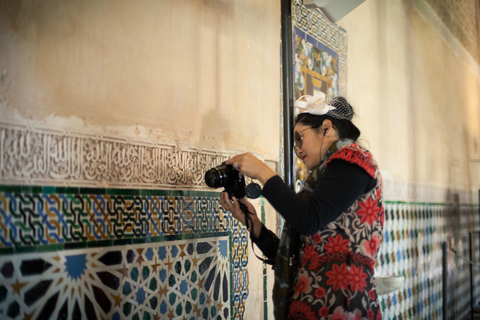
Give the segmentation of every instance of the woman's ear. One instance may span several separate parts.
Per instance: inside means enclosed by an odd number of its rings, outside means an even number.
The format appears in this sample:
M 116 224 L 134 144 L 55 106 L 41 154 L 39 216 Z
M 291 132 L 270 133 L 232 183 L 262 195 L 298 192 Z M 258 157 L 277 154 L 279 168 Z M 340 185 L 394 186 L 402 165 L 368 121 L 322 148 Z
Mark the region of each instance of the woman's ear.
M 333 128 L 333 124 L 332 123 L 329 119 L 325 119 L 322 124 L 323 132 L 323 136 L 326 136 L 331 129 Z

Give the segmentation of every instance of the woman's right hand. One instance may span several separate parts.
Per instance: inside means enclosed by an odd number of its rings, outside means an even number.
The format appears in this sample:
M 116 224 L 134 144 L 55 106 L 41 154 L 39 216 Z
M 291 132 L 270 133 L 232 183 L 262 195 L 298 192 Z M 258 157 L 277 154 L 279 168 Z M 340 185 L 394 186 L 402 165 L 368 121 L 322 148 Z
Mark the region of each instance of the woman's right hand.
M 240 203 L 246 206 L 253 224 L 254 237 L 257 238 L 259 237 L 262 226 L 262 223 L 256 214 L 256 210 L 252 203 L 250 203 L 247 199 L 243 198 L 239 200 L 235 197 L 230 198 L 227 192 L 223 191 L 220 195 L 220 203 L 224 209 L 231 212 L 233 217 L 239 221 L 246 226 L 246 221 L 245 214 L 240 207 Z M 251 227 L 250 225 L 246 227 Z
M 251 178 L 259 180 L 263 184 L 265 184 L 267 180 L 276 175 L 276 173 L 266 164 L 253 155 L 253 154 L 249 152 L 247 153 L 239 154 L 227 160 L 225 163 L 232 165 L 241 174 Z

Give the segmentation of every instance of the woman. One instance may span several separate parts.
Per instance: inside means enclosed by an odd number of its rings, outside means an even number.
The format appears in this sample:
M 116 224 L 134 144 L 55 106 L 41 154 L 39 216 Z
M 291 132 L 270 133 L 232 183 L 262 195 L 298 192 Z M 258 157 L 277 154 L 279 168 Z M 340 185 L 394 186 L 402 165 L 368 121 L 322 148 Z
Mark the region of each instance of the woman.
M 222 192 L 220 199 L 223 208 L 230 211 L 234 217 L 245 224 L 245 216 L 239 206 L 239 202 L 246 205 L 253 225 L 249 227 L 253 240 L 268 259 L 274 260 L 275 282 L 273 293 L 275 319 L 381 319 L 381 312 L 377 297 L 374 276 L 375 259 L 382 239 L 384 216 L 382 201 L 382 184 L 380 172 L 370 152 L 356 143 L 360 132 L 351 121 L 354 114 L 352 107 L 343 97 L 336 97 L 329 104 L 325 104 L 325 94 L 312 97 L 301 97 L 295 106 L 303 110 L 295 119 L 294 139 L 296 155 L 302 160 L 309 172 L 302 190 L 297 195 L 264 163 L 249 153 L 234 156 L 225 163 L 233 165 L 241 174 L 259 180 L 263 185 L 262 194 L 283 217 L 285 222 L 280 239 L 263 225 L 256 215 L 254 207 L 245 199 L 229 199 L 228 194 Z

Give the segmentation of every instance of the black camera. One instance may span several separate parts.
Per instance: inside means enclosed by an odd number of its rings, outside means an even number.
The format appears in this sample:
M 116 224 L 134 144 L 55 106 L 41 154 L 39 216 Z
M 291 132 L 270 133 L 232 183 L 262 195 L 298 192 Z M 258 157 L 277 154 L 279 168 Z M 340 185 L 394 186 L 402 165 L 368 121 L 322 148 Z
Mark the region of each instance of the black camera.
M 205 174 L 205 181 L 206 185 L 212 188 L 218 188 L 223 187 L 228 194 L 230 198 L 235 197 L 238 199 L 245 198 L 245 179 L 233 166 L 222 163 L 222 164 L 209 170 Z

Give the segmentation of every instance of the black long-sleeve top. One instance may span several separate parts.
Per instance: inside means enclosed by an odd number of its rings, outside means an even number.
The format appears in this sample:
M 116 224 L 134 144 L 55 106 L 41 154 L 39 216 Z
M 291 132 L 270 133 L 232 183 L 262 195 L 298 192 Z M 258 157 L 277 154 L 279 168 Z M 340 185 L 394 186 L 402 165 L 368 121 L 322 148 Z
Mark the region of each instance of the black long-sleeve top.
M 313 234 L 333 221 L 359 197 L 374 188 L 376 181 L 363 169 L 357 165 L 336 158 L 330 162 L 315 187 L 311 195 L 307 198 L 303 198 L 288 187 L 278 175 L 269 179 L 263 187 L 262 194 L 293 228 L 303 235 L 309 235 Z M 252 240 L 268 259 L 274 259 L 278 250 L 279 238 L 262 224 L 262 229 L 258 238 Z

